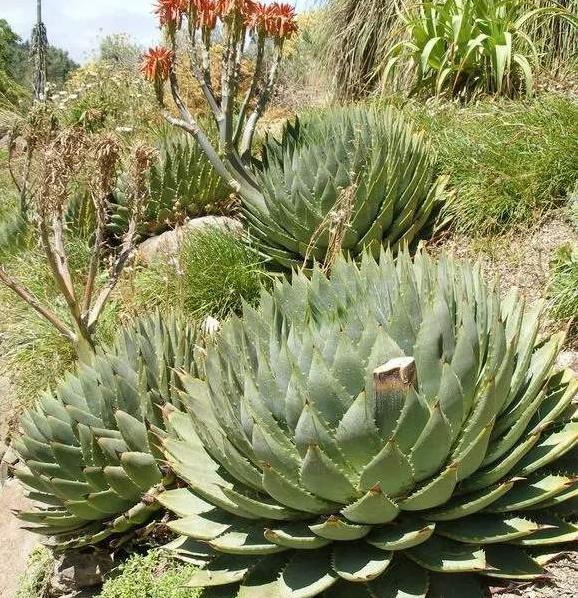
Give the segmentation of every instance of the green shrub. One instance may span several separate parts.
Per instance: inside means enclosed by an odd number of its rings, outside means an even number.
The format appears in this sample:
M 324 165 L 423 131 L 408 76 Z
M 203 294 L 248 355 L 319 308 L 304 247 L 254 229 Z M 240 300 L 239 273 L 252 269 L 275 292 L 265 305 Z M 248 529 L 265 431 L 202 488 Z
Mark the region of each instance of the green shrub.
M 526 102 L 501 101 L 497 102 L 482 102 L 461 107 L 455 104 L 439 103 L 428 104 L 408 103 L 404 109 L 430 137 L 438 155 L 438 170 L 450 176 L 450 183 L 457 191 L 457 199 L 446 208 L 461 232 L 484 235 L 503 232 L 510 228 L 535 222 L 549 209 L 559 205 L 578 179 L 578 104 L 569 99 L 556 96 L 547 96 L 542 99 Z
M 244 241 L 233 234 L 214 228 L 210 228 L 204 231 L 197 231 L 185 240 L 178 256 L 169 264 L 160 261 L 137 272 L 132 282 L 134 293 L 134 302 L 138 311 L 156 308 L 166 311 L 177 309 L 196 319 L 212 316 L 218 319 L 241 309 L 243 300 L 253 303 L 259 298 L 261 280 L 265 279 L 261 258 Z
M 444 93 L 469 96 L 481 92 L 510 96 L 525 92 L 530 95 L 533 90 L 533 73 L 539 65 L 537 47 L 526 31 L 526 26 L 536 21 L 555 18 L 568 20 L 574 27 L 578 26 L 578 18 L 556 4 L 545 4 L 535 11 L 523 0 L 442 0 L 431 2 L 421 2 L 405 11 L 402 17 L 410 38 L 394 45 L 387 54 L 383 64 L 385 83 L 398 62 L 410 61 L 414 72 L 414 91 L 426 89 L 433 95 Z
M 54 561 L 54 555 L 49 549 L 43 546 L 39 546 L 32 551 L 28 559 L 26 572 L 22 577 L 15 598 L 43 598 L 46 594 L 47 589 L 53 569 Z
M 551 277 L 549 286 L 550 312 L 551 316 L 560 321 L 567 321 L 573 318 L 574 319 L 571 326 L 571 334 L 573 338 L 578 330 L 578 245 L 573 247 L 565 246 L 559 249 L 551 265 Z
M 195 567 L 178 561 L 157 550 L 153 550 L 145 555 L 134 555 L 119 567 L 117 576 L 106 581 L 99 598 L 193 598 L 199 595 L 199 591 L 185 587 L 191 576 L 195 572 Z

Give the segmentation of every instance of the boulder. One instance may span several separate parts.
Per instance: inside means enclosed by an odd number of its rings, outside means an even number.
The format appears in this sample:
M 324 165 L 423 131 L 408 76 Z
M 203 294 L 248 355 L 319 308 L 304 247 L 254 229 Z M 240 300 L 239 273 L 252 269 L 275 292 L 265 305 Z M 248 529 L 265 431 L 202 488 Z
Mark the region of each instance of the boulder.
M 242 225 L 239 221 L 229 217 L 221 216 L 207 216 L 190 220 L 181 226 L 157 236 L 148 239 L 141 243 L 137 250 L 136 257 L 137 263 L 145 264 L 149 264 L 160 259 L 169 260 L 177 254 L 184 238 L 195 233 L 197 231 L 201 231 L 211 228 L 217 228 L 225 232 L 231 232 L 240 235 L 243 229 Z
M 60 557 L 55 565 L 53 575 L 51 579 L 49 591 L 51 596 L 76 596 L 92 588 L 97 588 L 101 586 L 107 573 L 115 566 L 114 558 L 111 554 L 103 551 L 89 549 L 89 550 L 68 553 Z

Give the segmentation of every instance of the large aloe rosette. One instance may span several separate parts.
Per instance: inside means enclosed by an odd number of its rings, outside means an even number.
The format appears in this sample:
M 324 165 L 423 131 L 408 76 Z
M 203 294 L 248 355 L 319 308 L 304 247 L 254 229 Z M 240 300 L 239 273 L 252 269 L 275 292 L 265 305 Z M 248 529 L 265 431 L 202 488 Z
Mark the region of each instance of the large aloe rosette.
M 434 156 L 430 145 L 404 121 L 400 113 L 391 108 L 346 107 L 307 114 L 286 125 L 280 141 L 271 136 L 264 145 L 261 167 L 257 169 L 257 178 L 263 197 L 243 198 L 243 211 L 250 231 L 256 238 L 263 253 L 280 267 L 291 268 L 323 261 L 336 243 L 347 254 L 356 256 L 367 250 L 378 256 L 383 244 L 395 249 L 430 235 L 440 209 L 446 197 L 445 180 L 434 176 Z
M 162 454 L 158 446 L 158 437 L 164 434 L 164 407 L 174 402 L 172 389 L 179 386 L 177 369 L 199 376 L 195 358 L 196 345 L 200 338 L 195 328 L 178 318 L 170 318 L 165 322 L 157 315 L 138 320 L 135 325 L 122 333 L 114 346 L 96 357 L 91 365 L 80 366 L 77 373 L 68 375 L 54 392 L 46 392 L 21 419 L 23 435 L 13 443 L 22 461 L 14 474 L 29 488 L 29 497 L 40 506 L 32 512 L 19 512 L 20 519 L 32 525 L 27 529 L 53 537 L 57 546 L 62 549 L 97 543 L 114 535 L 127 533 L 145 524 L 159 512 L 160 507 L 154 497 L 175 482 L 174 474 L 161 464 Z
M 378 263 L 366 255 L 360 265 L 339 260 L 329 280 L 317 269 L 310 280 L 298 275 L 264 295 L 260 309 L 245 308 L 243 318 L 227 322 L 216 344 L 208 349 L 205 381 L 185 375 L 183 399 L 189 413 L 173 413 L 164 447 L 169 465 L 189 486 L 161 494 L 159 501 L 179 516 L 169 526 L 182 536 L 169 546 L 184 558 L 208 563 L 192 580 L 192 586 L 218 586 L 221 595 L 256 597 L 335 595 L 386 597 L 440 595 L 476 596 L 481 592 L 480 575 L 498 578 L 529 579 L 543 575 L 542 565 L 578 534 L 571 519 L 578 497 L 578 425 L 572 400 L 577 385 L 567 372 L 552 373 L 562 337 L 538 340 L 539 310 L 527 310 L 516 293 L 501 302 L 497 291 L 484 285 L 478 270 L 443 258 L 437 264 L 421 253 L 413 261 L 403 252 L 397 261 L 385 254 Z

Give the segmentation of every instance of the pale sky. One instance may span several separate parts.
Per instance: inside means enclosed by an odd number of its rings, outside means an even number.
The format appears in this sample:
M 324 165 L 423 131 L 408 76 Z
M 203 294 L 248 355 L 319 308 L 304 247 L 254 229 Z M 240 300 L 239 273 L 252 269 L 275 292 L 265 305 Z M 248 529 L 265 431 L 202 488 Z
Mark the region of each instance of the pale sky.
M 49 42 L 68 51 L 72 58 L 79 62 L 85 61 L 98 46 L 101 38 L 112 33 L 128 33 L 138 43 L 143 46 L 150 46 L 158 41 L 158 32 L 155 19 L 152 15 L 154 0 L 43 0 L 43 19 L 47 27 Z M 0 18 L 6 19 L 14 30 L 24 39 L 28 39 L 36 17 L 36 0 L 0 0 Z M 296 0 L 297 9 L 313 4 L 313 0 Z

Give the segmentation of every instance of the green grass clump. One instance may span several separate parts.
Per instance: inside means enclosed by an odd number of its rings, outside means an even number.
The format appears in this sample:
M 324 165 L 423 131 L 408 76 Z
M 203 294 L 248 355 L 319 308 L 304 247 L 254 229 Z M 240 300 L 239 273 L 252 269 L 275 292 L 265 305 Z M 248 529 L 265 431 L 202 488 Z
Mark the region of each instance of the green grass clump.
M 28 559 L 26 572 L 22 577 L 15 598 L 41 598 L 46 595 L 52 572 L 55 560 L 52 552 L 44 546 L 39 546 L 33 550 Z
M 573 319 L 571 326 L 570 334 L 573 339 L 578 331 L 578 245 L 572 247 L 567 245 L 559 249 L 551 265 L 551 277 L 549 286 L 550 314 L 555 320 L 564 322 Z
M 554 95 L 531 101 L 486 101 L 464 106 L 440 102 L 429 104 L 408 103 L 403 109 L 431 139 L 438 156 L 438 170 L 450 174 L 450 183 L 457 192 L 456 200 L 446 209 L 453 218 L 455 226 L 460 232 L 477 235 L 499 234 L 517 227 L 536 223 L 550 208 L 559 206 L 578 178 L 578 103 Z
M 170 557 L 158 550 L 153 550 L 145 555 L 134 555 L 119 567 L 117 576 L 107 580 L 103 586 L 100 598 L 193 598 L 199 595 L 199 591 L 185 587 L 195 571 L 195 567 L 180 562 Z
M 137 272 L 132 282 L 135 306 L 138 312 L 157 308 L 162 311 L 179 310 L 196 319 L 200 319 L 209 316 L 219 319 L 240 311 L 243 299 L 253 304 L 258 298 L 264 274 L 261 258 L 241 239 L 229 232 L 224 232 L 214 227 L 201 231 L 196 231 L 185 239 L 178 256 L 169 263 L 160 261 Z

